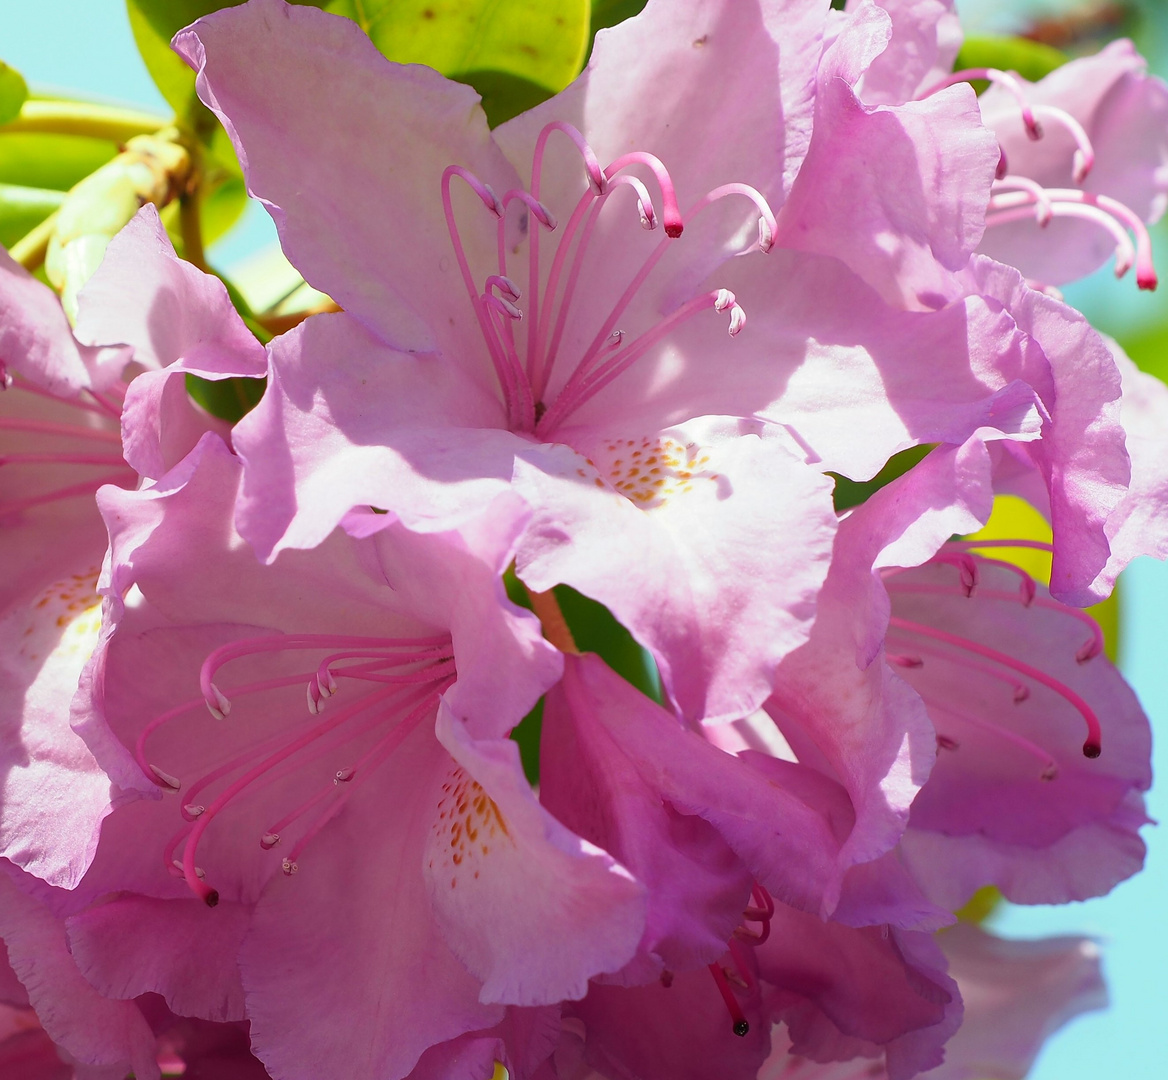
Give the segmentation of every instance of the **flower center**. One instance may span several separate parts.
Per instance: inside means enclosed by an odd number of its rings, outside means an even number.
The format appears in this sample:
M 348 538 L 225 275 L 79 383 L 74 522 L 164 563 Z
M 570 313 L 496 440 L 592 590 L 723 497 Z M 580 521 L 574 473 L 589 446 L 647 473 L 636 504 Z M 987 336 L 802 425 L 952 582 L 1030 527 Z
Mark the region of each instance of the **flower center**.
M 490 187 L 461 166 L 449 165 L 442 176 L 442 193 L 445 216 L 462 276 L 501 389 L 511 429 L 548 438 L 565 419 L 688 319 L 707 309 L 729 314 L 729 333 L 736 336 L 745 324 L 746 314 L 728 289 L 716 289 L 696 295 L 632 339 L 616 326 L 668 247 L 703 209 L 734 194 L 751 199 L 760 213 L 757 249 L 766 252 L 772 247 L 778 224 L 764 197 L 753 187 L 736 183 L 714 188 L 682 215 L 671 178 L 662 161 L 643 150 L 624 154 L 602 169 L 591 147 L 573 126 L 559 121 L 546 125 L 537 139 L 533 160 L 531 192 L 513 188 L 500 199 Z M 572 369 L 553 398 L 547 401 L 552 374 L 561 355 L 573 299 L 581 290 L 585 258 L 602 212 L 616 191 L 626 186 L 635 193 L 642 228 L 653 230 L 663 223 L 665 237 L 645 260 L 583 351 L 572 360 Z M 543 159 L 548 139 L 555 130 L 567 135 L 585 164 L 586 186 L 558 239 L 545 280 L 540 271 L 540 231 L 554 232 L 560 227 L 555 214 L 539 200 Z M 450 190 L 455 176 L 463 180 L 497 221 L 497 270 L 477 285 L 458 232 Z M 527 312 L 519 306 L 522 290 L 508 274 L 505 234 L 508 209 L 517 202 L 539 226 L 529 234 Z M 660 216 L 645 183 L 625 170 L 638 165 L 651 171 L 662 195 Z M 516 338 L 515 325 L 527 316 L 526 339 L 522 349 Z
M 453 650 L 448 636 L 406 639 L 320 635 L 281 635 L 231 642 L 207 655 L 199 672 L 202 695 L 154 718 L 138 736 L 134 754 L 145 775 L 162 789 L 176 794 L 182 786 L 179 779 L 148 761 L 145 745 L 155 733 L 204 704 L 218 721 L 227 719 L 235 701 L 247 702 L 257 726 L 272 726 L 273 713 L 287 712 L 287 703 L 274 697 L 284 687 L 306 684 L 308 714 L 318 717 L 328 699 L 341 692 L 345 700 L 320 721 L 278 717 L 275 732 L 215 761 L 185 790 L 181 814 L 186 823 L 165 847 L 164 861 L 209 907 L 218 904 L 219 892 L 207 884 L 196 860 L 197 847 L 211 823 L 239 799 L 295 775 L 294 787 L 311 790 L 257 836 L 263 851 L 273 850 L 292 828 L 291 846 L 280 867 L 287 876 L 298 872 L 300 853 L 422 721 L 433 716 L 439 697 L 455 680 Z M 285 654 L 309 654 L 316 667 L 233 686 L 230 698 L 213 679 L 229 663 Z

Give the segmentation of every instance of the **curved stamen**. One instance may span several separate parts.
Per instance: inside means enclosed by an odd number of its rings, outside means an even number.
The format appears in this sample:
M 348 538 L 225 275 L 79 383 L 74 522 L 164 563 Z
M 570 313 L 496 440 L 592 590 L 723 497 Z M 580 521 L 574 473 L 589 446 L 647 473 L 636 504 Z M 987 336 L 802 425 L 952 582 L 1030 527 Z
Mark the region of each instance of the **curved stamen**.
M 662 196 L 662 220 L 666 235 L 673 239 L 680 238 L 684 229 L 684 222 L 681 214 L 672 180 L 665 166 L 655 155 L 642 151 L 635 151 L 620 156 L 603 170 L 605 176 L 609 181 L 618 173 L 633 164 L 643 164 L 653 172 L 658 182 Z
M 1067 130 L 1076 143 L 1072 166 L 1072 173 L 1074 181 L 1079 184 L 1083 183 L 1095 163 L 1095 151 L 1088 134 L 1076 118 L 1068 112 L 1056 106 L 1044 105 L 1034 105 L 1033 110 L 1036 115 L 1055 121 Z
M 645 184 L 634 175 L 622 173 L 613 178 L 612 185 L 614 187 L 621 184 L 632 187 L 636 194 L 641 223 L 643 228 L 649 231 L 654 230 L 658 224 L 656 211 L 651 197 Z
M 196 875 L 194 860 L 198 843 L 212 820 L 236 797 L 259 778 L 301 750 L 311 745 L 358 713 L 370 707 L 393 692 L 387 691 L 373 694 L 335 713 L 328 719 L 314 726 L 294 740 L 268 756 L 227 787 L 197 818 L 188 838 L 183 857 L 183 874 L 191 890 L 212 908 L 218 903 L 219 895 Z
M 749 1033 L 749 1025 L 744 1013 L 735 996 L 729 984 L 725 971 L 719 963 L 713 963 L 708 966 L 732 1020 L 732 1029 L 735 1036 L 744 1037 Z
M 974 68 L 956 71 L 920 95 L 922 100 L 931 96 L 952 85 L 973 80 L 985 80 L 1002 87 L 1014 97 L 1019 107 L 1028 137 L 1032 140 L 1041 138 L 1042 130 L 1027 99 L 1025 91 L 1019 79 L 1012 73 L 993 68 Z
M 927 707 L 952 716 L 970 725 L 1000 738 L 1021 750 L 1041 763 L 1042 767 L 1040 778 L 1048 781 L 1056 778 L 1058 771 L 1058 765 L 1049 753 L 1032 741 L 1017 733 L 990 721 L 954 708 L 922 694 L 922 699 Z M 949 738 L 946 742 L 940 744 L 946 749 L 955 750 L 959 749 L 960 744 Z M 947 738 L 939 735 L 939 740 Z
M 1115 274 L 1117 278 L 1123 277 L 1136 261 L 1137 251 L 1121 224 L 1113 217 L 1096 206 L 1064 202 L 1055 202 L 1050 205 L 1053 217 L 1075 217 L 1091 221 L 1101 226 L 1110 233 L 1115 243 Z M 1028 205 L 1014 209 L 997 210 L 991 201 L 991 212 L 987 213 L 985 220 L 987 226 L 1008 224 L 1035 216 Z
M 1098 718 L 1093 710 L 1083 698 L 1065 684 L 1027 663 L 964 637 L 908 620 L 893 616 L 889 620 L 889 625 L 899 629 L 929 637 L 983 657 L 1026 676 L 1054 691 L 1079 711 L 1087 726 L 1089 736 L 1083 745 L 1083 755 L 1089 758 L 1097 758 L 1101 751 L 1101 728 Z
M 760 214 L 758 226 L 759 237 L 758 244 L 760 250 L 765 253 L 772 249 L 778 231 L 777 220 L 766 199 L 759 191 L 750 185 L 739 183 L 730 183 L 714 189 L 697 202 L 685 215 L 687 223 L 706 207 L 731 195 L 743 195 L 754 203 Z
M 990 191 L 994 194 L 1006 191 L 1023 190 L 1032 194 L 1035 208 L 1035 217 L 1039 226 L 1046 228 L 1053 216 L 1051 201 L 1046 189 L 1029 177 L 1013 174 L 1008 174 L 995 179 Z
M 212 651 L 205 659 L 200 669 L 200 686 L 209 709 L 217 719 L 224 719 L 230 710 L 230 702 L 214 684 L 214 675 L 229 662 L 249 655 L 268 652 L 297 651 L 330 648 L 365 648 L 385 651 L 378 654 L 401 664 L 449 656 L 450 640 L 446 635 L 407 639 L 377 638 L 360 636 L 291 634 L 242 639 L 225 644 Z M 401 654 L 396 649 L 413 649 Z
M 989 664 L 969 657 L 963 657 L 959 660 L 951 653 L 941 648 L 933 647 L 919 643 L 914 643 L 917 652 L 925 656 L 930 656 L 951 662 L 975 671 L 1011 687 L 1014 704 L 1020 704 L 1030 698 L 1030 689 L 1025 683 Z M 897 664 L 910 670 L 924 667 L 924 660 L 920 657 L 914 656 L 905 658 L 913 662 Z M 890 662 L 896 661 L 889 657 Z
M 732 337 L 740 331 L 746 320 L 745 313 L 729 290 L 720 289 L 699 295 L 690 300 L 598 367 L 592 374 L 579 378 L 582 367 L 578 368 L 536 427 L 537 434 L 548 438 L 563 419 L 610 383 L 678 325 L 699 312 L 711 307 L 719 311 L 730 311 L 729 333 Z

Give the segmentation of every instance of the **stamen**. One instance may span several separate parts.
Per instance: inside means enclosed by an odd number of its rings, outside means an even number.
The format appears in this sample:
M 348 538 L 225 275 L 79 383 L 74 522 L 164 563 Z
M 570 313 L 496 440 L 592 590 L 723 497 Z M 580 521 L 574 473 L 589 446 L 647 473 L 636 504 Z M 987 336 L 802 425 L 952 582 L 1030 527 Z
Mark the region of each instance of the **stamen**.
M 1081 748 L 1085 757 L 1093 759 L 1101 754 L 1101 727 L 1097 716 L 1084 699 L 1068 686 L 1031 665 L 975 641 L 935 628 L 893 616 L 889 620 L 889 625 L 899 629 L 929 637 L 983 657 L 1026 676 L 1054 691 L 1079 711 L 1087 726 L 1089 736 Z
M 0 417 L 0 430 L 13 430 L 46 435 L 59 435 L 74 438 L 110 442 L 120 445 L 120 436 L 112 430 L 78 426 L 64 423 L 8 417 Z
M 1054 215 L 1082 217 L 1096 222 L 1109 231 L 1116 240 L 1117 254 L 1116 274 L 1119 278 L 1135 263 L 1137 270 L 1137 284 L 1141 289 L 1154 290 L 1159 284 L 1153 261 L 1151 237 L 1143 220 L 1127 205 L 1109 196 L 1073 189 L 1043 189 L 1047 204 Z M 1011 182 L 1010 187 L 1026 187 L 1025 191 L 1002 192 L 991 196 L 986 224 L 999 224 L 1027 217 L 1026 208 L 1035 204 L 1037 197 L 1031 186 Z M 1134 248 L 1124 229 L 1130 229 L 1135 237 Z
M 100 487 L 108 483 L 116 483 L 125 479 L 126 471 L 124 470 L 38 495 L 8 501 L 0 504 L 0 516 L 6 516 L 27 510 L 33 507 L 84 495 L 90 495 Z
M 708 966 L 732 1020 L 734 1034 L 739 1037 L 745 1037 L 749 1032 L 749 1025 L 743 1012 L 728 982 L 725 970 L 717 963 L 713 963 Z
M 1070 134 L 1077 145 L 1073 156 L 1072 175 L 1075 183 L 1082 184 L 1095 164 L 1095 151 L 1086 131 L 1075 117 L 1063 109 L 1048 105 L 1034 105 L 1034 114 L 1060 123 Z
M 1017 101 L 1028 137 L 1034 142 L 1042 136 L 1042 130 L 1026 97 L 1025 91 L 1018 79 L 1011 73 L 992 68 L 973 68 L 954 72 L 918 96 L 922 100 L 929 97 L 952 85 L 973 80 L 984 80 L 1000 86 L 1011 94 Z
M 632 187 L 636 194 L 642 228 L 651 231 L 657 227 L 657 217 L 655 208 L 647 188 L 639 178 L 629 174 L 620 174 L 613 179 L 612 186 L 622 184 Z
M 621 155 L 604 170 L 605 179 L 611 180 L 615 175 L 631 165 L 640 163 L 649 167 L 657 179 L 662 195 L 662 219 L 666 235 L 672 239 L 677 239 L 683 234 L 684 224 L 671 178 L 665 166 L 655 155 L 640 150 Z
M 14 383 L 14 378 L 8 371 L 6 364 L 0 360 L 0 391 L 5 391 L 11 388 Z
M 160 785 L 172 792 L 178 792 L 181 787 L 180 781 L 172 775 L 151 764 L 149 769 Z
M 995 179 L 991 189 L 993 194 L 1011 190 L 1024 190 L 1032 195 L 1035 208 L 1035 217 L 1039 226 L 1045 228 L 1053 218 L 1053 211 L 1047 190 L 1031 178 L 1019 175 L 1004 175 Z
M 1058 766 L 1049 753 L 1030 740 L 1019 734 L 990 721 L 939 702 L 922 694 L 922 699 L 928 707 L 953 716 L 979 729 L 1003 739 L 1037 760 L 1041 763 L 1042 769 L 1039 775 L 1041 779 L 1047 781 L 1055 779 L 1058 774 Z M 947 745 L 941 742 L 942 736 L 938 736 L 938 744 L 944 748 L 953 751 L 960 750 L 960 743 L 946 736 Z

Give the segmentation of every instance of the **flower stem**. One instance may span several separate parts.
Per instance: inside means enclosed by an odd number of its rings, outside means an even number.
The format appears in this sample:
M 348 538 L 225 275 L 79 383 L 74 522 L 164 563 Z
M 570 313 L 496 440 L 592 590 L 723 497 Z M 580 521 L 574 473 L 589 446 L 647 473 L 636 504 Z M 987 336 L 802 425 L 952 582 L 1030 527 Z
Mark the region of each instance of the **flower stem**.
M 40 133 L 74 135 L 108 140 L 121 144 L 138 135 L 154 133 L 168 124 L 169 120 L 147 112 L 82 102 L 33 100 L 25 102 L 18 117 L 0 128 L 0 132 Z
M 58 213 L 54 211 L 38 225 L 11 247 L 9 255 L 31 273 L 39 268 L 44 262 L 49 242 L 56 228 Z
M 533 610 L 540 620 L 545 638 L 563 653 L 580 654 L 579 650 L 553 591 L 535 592 L 528 590 Z

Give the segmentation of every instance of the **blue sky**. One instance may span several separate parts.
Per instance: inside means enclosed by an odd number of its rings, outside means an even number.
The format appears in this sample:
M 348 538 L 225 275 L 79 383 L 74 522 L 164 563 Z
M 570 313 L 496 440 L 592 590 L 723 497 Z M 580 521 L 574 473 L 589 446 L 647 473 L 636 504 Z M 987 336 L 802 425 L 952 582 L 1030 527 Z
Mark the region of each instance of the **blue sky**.
M 1163 925 L 1168 912 L 1168 843 L 1162 830 L 1147 829 L 1150 855 L 1145 872 L 1102 899 L 1055 908 L 1011 908 L 995 920 L 995 929 L 1008 936 L 1024 937 L 1089 932 L 1102 942 L 1113 1008 L 1075 1021 L 1049 1043 L 1031 1076 L 1035 1080 L 1154 1080 L 1168 1074 L 1168 936 Z M 4 0 L 0 7 L 0 57 L 20 70 L 30 82 L 74 88 L 106 97 L 166 109 L 133 46 L 122 0 L 41 0 L 37 3 Z M 1168 634 L 1164 631 L 1168 604 L 1168 567 L 1144 559 L 1124 575 L 1122 665 L 1157 729 L 1168 727 Z M 1113 283 L 1106 270 L 1068 294 L 1087 311 L 1103 318 L 1114 333 L 1124 321 L 1143 322 L 1164 312 L 1168 296 L 1158 299 L 1138 294 L 1132 281 Z M 242 225 L 211 253 L 223 267 L 275 238 L 265 212 L 253 206 Z M 1168 818 L 1168 801 L 1162 788 L 1152 791 L 1149 813 L 1155 818 Z M 1155 760 L 1157 775 L 1168 775 L 1168 754 L 1162 741 L 1156 741 Z M 1159 254 L 1161 274 L 1168 277 L 1168 254 Z

